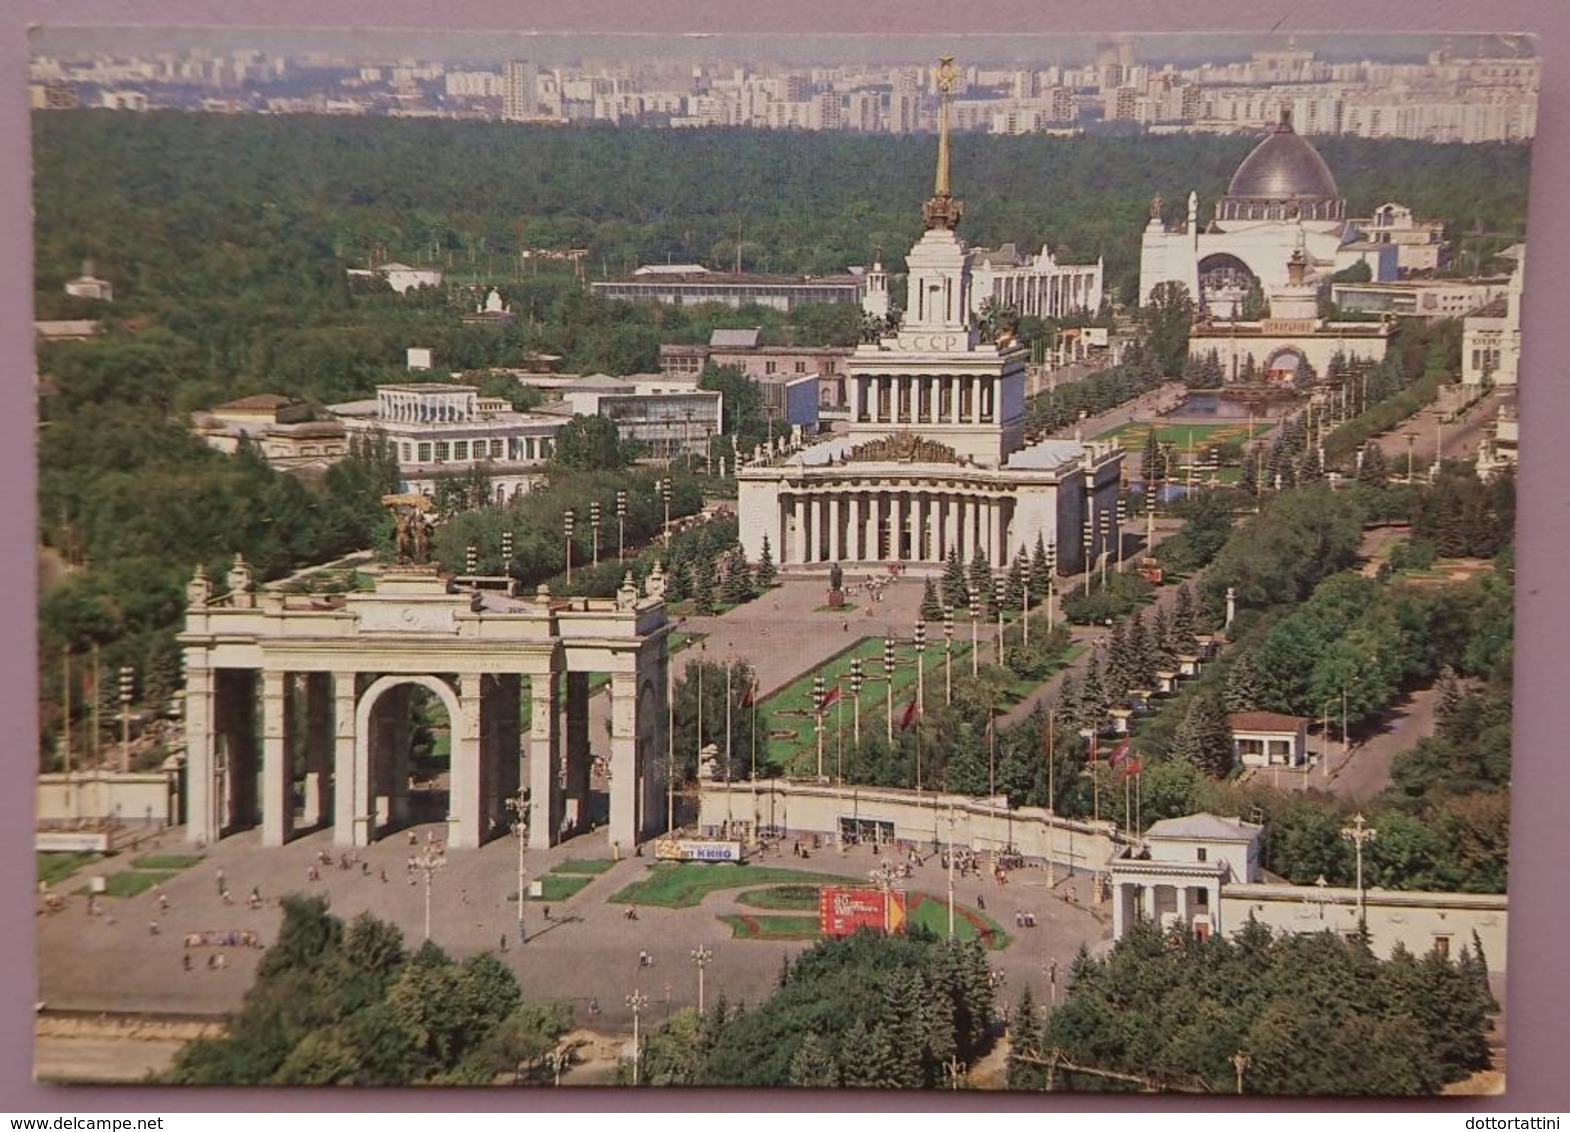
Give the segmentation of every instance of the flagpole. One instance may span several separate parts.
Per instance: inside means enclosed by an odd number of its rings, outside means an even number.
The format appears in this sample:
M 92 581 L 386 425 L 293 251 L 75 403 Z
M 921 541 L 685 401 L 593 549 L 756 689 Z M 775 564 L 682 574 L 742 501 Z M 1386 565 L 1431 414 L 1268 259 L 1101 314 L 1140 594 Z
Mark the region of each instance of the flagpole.
M 726 731 L 726 759 L 725 774 L 727 806 L 726 836 L 730 837 L 733 820 L 731 783 L 732 783 L 732 678 L 733 662 L 727 659 L 726 670 L 725 709 Z
M 754 816 L 752 831 L 752 840 L 755 845 L 760 841 L 759 835 L 760 811 L 758 798 L 756 749 L 757 727 L 757 686 L 755 676 L 749 688 L 748 699 L 751 724 L 750 732 L 751 764 L 751 788 Z
M 1047 719 L 1047 754 L 1048 788 L 1047 810 L 1048 820 L 1047 883 L 1049 890 L 1055 886 L 1055 868 L 1054 864 L 1055 844 L 1055 832 L 1054 757 L 1054 715 L 1049 709 Z

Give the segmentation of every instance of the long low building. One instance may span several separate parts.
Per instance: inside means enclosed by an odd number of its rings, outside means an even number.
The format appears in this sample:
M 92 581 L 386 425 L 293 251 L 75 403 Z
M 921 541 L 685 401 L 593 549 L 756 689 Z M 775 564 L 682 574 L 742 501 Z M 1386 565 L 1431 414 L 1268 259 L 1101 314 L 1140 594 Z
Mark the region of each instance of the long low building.
M 826 276 L 811 276 L 718 272 L 693 264 L 641 266 L 629 278 L 591 283 L 591 290 L 600 296 L 634 302 L 656 302 L 680 305 L 719 303 L 733 307 L 755 304 L 784 311 L 809 303 L 860 303 L 866 287 L 865 277 L 850 273 Z

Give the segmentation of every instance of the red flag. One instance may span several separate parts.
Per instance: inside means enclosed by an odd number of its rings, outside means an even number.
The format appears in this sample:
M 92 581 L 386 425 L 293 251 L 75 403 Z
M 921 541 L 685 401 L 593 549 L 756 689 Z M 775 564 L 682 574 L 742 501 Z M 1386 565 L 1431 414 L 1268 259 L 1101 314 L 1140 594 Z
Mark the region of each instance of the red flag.
M 1128 761 L 1123 769 L 1121 777 L 1124 779 L 1140 775 L 1142 768 L 1140 759 L 1136 757 Z
M 1115 747 L 1111 753 L 1109 761 L 1112 766 L 1117 766 L 1129 757 L 1129 744 L 1128 740 L 1124 740 Z
M 900 726 L 901 730 L 908 729 L 915 720 L 919 712 L 917 700 L 912 700 L 906 706 L 901 717 Z
M 756 697 L 757 685 L 755 681 L 748 686 L 741 702 L 741 706 L 749 707 L 754 705 Z
M 837 685 L 832 690 L 828 691 L 823 700 L 820 711 L 827 711 L 835 702 L 839 700 L 841 693 L 840 689 Z

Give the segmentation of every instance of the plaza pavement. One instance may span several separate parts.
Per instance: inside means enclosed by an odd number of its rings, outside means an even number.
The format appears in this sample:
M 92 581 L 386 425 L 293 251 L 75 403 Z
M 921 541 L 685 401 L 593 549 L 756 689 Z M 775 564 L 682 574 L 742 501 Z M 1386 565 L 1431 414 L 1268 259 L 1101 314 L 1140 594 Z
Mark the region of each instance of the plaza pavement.
M 398 925 L 411 949 L 423 939 L 424 878 L 410 882 L 407 835 L 401 832 L 359 852 L 368 868 L 341 869 L 327 831 L 315 832 L 278 849 L 261 850 L 252 831 L 223 839 L 200 862 L 162 885 L 170 909 L 160 914 L 155 890 L 130 898 L 99 898 L 106 914 L 89 917 L 82 897 L 72 897 L 65 911 L 37 918 L 38 1000 L 52 1010 L 207 1015 L 237 1010 L 265 951 L 242 947 L 184 947 L 184 933 L 211 930 L 255 930 L 266 948 L 275 942 L 281 918 L 278 897 L 294 891 L 327 895 L 334 914 L 348 921 L 363 910 Z M 516 945 L 516 843 L 504 836 L 477 850 L 451 850 L 432 887 L 432 938 L 456 958 L 492 950 L 517 973 L 526 999 L 571 1001 L 577 1025 L 603 1033 L 626 1033 L 632 1026 L 626 996 L 636 989 L 649 998 L 643 1021 L 657 1025 L 670 1012 L 697 1002 L 697 978 L 690 951 L 701 944 L 714 952 L 704 980 L 710 1006 L 719 994 L 754 1005 L 773 992 L 783 956 L 794 955 L 811 943 L 733 940 L 718 916 L 738 910 L 735 889 L 710 894 L 698 908 L 676 909 L 639 906 L 637 920 L 624 918 L 625 905 L 606 903 L 611 894 L 644 875 L 649 858 L 625 858 L 567 900 L 550 905 L 551 921 L 538 901 L 526 904 L 527 944 Z M 1064 899 L 1069 884 L 1088 902 L 1088 883 L 1059 876 L 1056 891 L 1047 890 L 1045 869 L 1025 868 L 1008 873 L 1008 884 L 972 878 L 956 882 L 957 902 L 973 907 L 983 894 L 987 911 L 1014 939 L 1008 948 L 990 955 L 1006 980 L 1000 1001 L 1012 1002 L 1028 982 L 1039 1001 L 1049 997 L 1044 965 L 1057 961 L 1059 989 L 1066 987 L 1068 965 L 1082 944 L 1097 945 L 1109 935 L 1106 919 Z M 826 847 L 803 861 L 784 851 L 760 859 L 766 865 L 841 875 L 863 882 L 878 860 L 867 846 L 840 852 Z M 527 851 L 525 868 L 532 879 L 568 857 L 606 857 L 602 839 L 590 835 L 546 851 Z M 944 899 L 947 875 L 935 856 L 916 868 L 908 889 Z M 335 862 L 311 882 L 307 872 L 320 851 L 332 852 Z M 222 868 L 235 903 L 226 906 L 218 896 L 217 869 Z M 253 886 L 259 887 L 266 906 L 252 912 L 245 901 Z M 1033 911 L 1037 928 L 1016 929 L 1015 913 Z M 209 969 L 206 956 L 222 952 L 231 962 L 224 970 Z M 86 882 L 90 868 L 59 887 L 68 893 Z M 161 851 L 182 852 L 172 830 Z M 639 951 L 648 951 L 653 965 L 640 968 Z M 191 954 L 194 970 L 183 970 L 184 955 Z M 429 827 L 415 827 L 421 845 Z M 122 858 L 103 872 L 129 866 Z

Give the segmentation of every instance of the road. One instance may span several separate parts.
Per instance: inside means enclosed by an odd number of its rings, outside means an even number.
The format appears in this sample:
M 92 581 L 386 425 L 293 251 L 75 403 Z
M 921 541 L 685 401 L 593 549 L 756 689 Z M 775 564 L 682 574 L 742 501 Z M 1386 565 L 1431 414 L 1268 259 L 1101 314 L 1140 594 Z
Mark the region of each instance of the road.
M 1442 421 L 1440 412 L 1432 407 L 1423 409 L 1375 439 L 1385 454 L 1391 471 L 1397 475 L 1405 475 L 1407 468 L 1409 434 L 1413 469 L 1420 477 L 1433 462 L 1437 438 L 1442 436 L 1444 456 L 1449 459 L 1465 459 L 1473 456 L 1495 418 L 1498 408 L 1498 393 L 1490 393 L 1482 398 L 1465 412 L 1460 421 Z
M 1395 704 L 1376 732 L 1351 748 L 1350 756 L 1343 757 L 1337 744 L 1331 747 L 1329 791 L 1337 796 L 1360 800 L 1370 799 L 1389 785 L 1391 767 L 1396 756 L 1415 747 L 1419 740 L 1434 733 L 1435 715 L 1439 694 L 1433 687 L 1417 691 Z M 1332 731 L 1336 730 L 1332 715 Z

